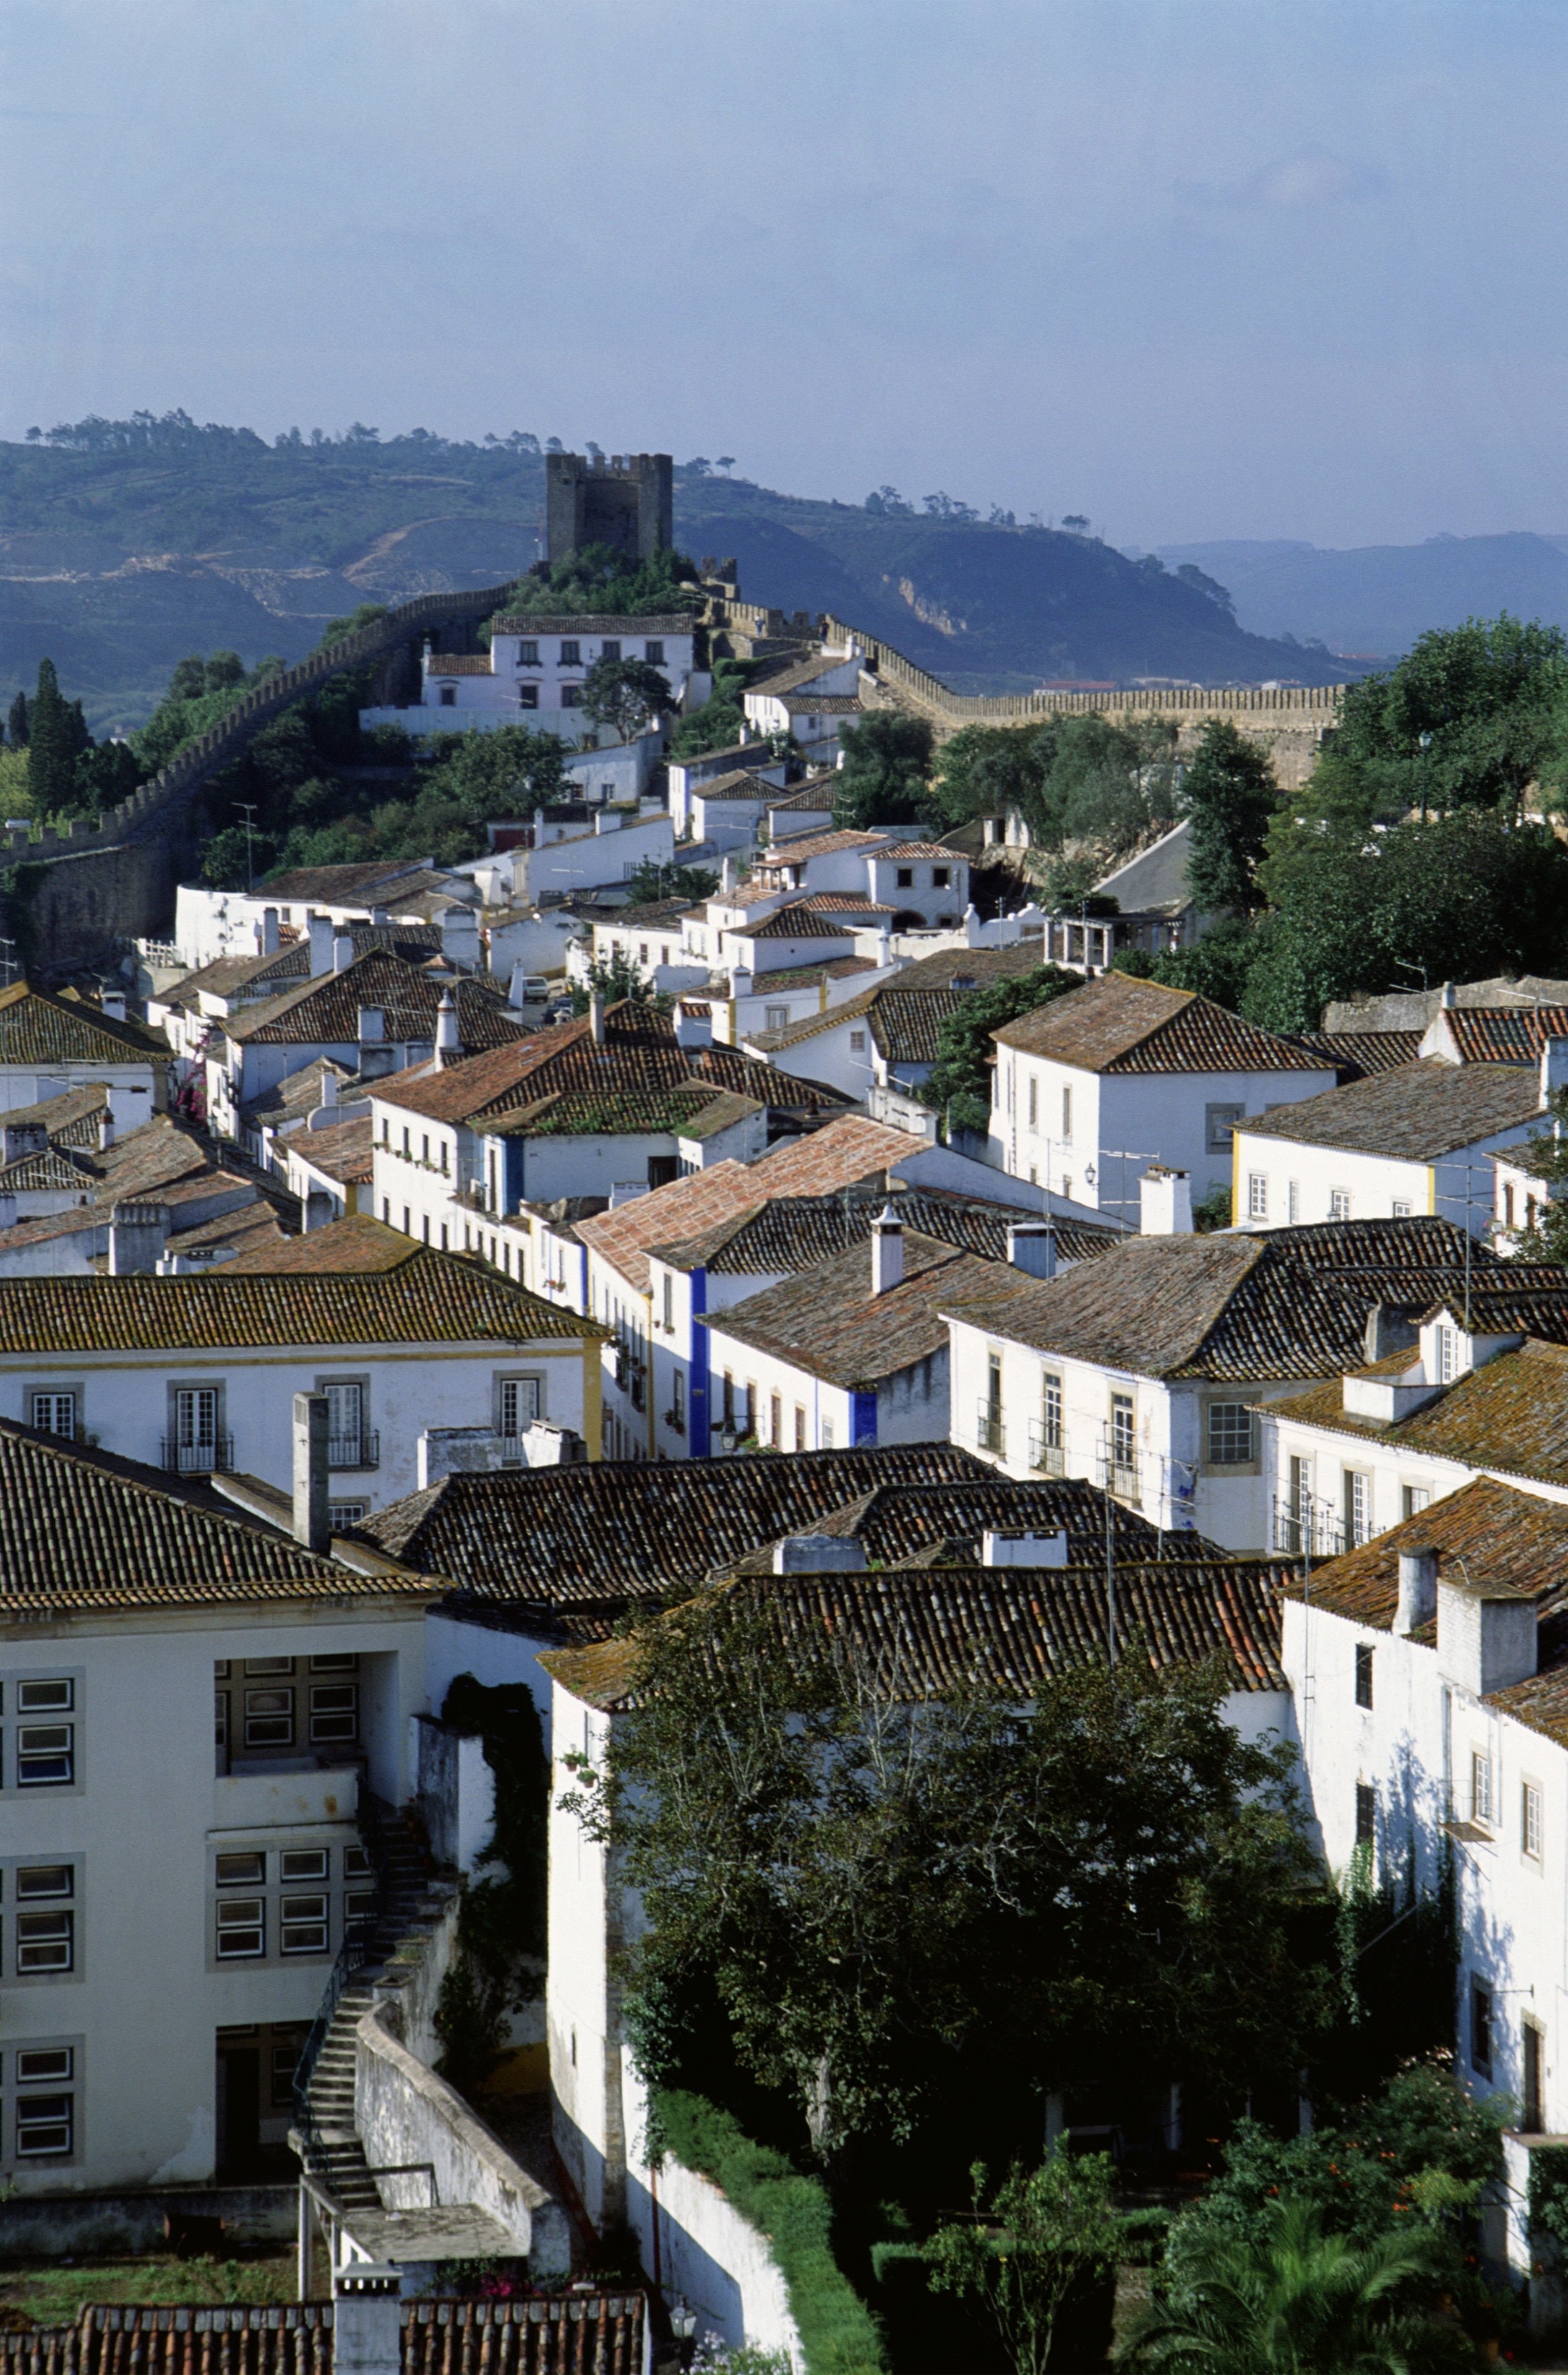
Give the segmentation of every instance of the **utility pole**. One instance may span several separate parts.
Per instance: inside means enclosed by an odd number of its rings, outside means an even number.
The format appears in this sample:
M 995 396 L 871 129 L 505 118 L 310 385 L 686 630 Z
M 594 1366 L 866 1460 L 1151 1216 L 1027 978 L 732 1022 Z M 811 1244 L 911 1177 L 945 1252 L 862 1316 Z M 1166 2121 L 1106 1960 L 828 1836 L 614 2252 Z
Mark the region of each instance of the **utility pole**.
M 247 845 L 247 896 L 253 892 L 253 841 L 255 803 L 234 802 L 235 806 L 244 819 Z

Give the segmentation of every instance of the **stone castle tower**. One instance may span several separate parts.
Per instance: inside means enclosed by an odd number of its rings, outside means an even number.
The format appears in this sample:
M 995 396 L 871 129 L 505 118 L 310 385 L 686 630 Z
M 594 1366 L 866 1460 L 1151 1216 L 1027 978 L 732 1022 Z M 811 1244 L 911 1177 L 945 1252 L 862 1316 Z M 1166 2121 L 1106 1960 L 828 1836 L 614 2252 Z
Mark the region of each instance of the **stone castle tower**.
M 668 454 L 586 458 L 573 454 L 547 455 L 547 559 L 553 565 L 572 559 L 584 545 L 604 544 L 635 562 L 673 543 L 673 461 Z

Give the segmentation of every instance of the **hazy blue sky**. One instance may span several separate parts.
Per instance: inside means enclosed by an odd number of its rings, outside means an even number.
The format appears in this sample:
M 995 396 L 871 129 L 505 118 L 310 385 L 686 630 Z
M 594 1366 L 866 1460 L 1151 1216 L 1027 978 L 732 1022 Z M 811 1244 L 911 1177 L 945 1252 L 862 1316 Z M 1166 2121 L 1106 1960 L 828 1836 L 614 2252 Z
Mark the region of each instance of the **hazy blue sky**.
M 1053 515 L 1081 509 L 1116 543 L 1288 535 L 1342 544 L 1527 527 L 1566 533 L 1568 6 L 1546 0 L 6 0 L 0 20 L 0 431 L 146 406 L 253 425 L 494 430 L 736 457 L 745 474 L 793 490 L 858 500 L 879 481 Z

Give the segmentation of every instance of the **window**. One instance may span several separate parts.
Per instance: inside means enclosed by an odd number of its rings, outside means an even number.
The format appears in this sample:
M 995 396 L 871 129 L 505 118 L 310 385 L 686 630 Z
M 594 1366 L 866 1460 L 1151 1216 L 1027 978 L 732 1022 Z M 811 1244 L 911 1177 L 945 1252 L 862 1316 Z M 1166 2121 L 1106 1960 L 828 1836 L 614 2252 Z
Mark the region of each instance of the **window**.
M 1527 2133 L 1539 2134 L 1545 2128 L 1542 2092 L 1542 2032 L 1534 2023 L 1527 2020 L 1523 2024 L 1524 2071 L 1523 2075 L 1521 2128 Z
M 1136 1452 L 1135 1416 L 1133 1400 L 1130 1396 L 1112 1395 L 1111 1444 L 1113 1466 L 1117 1469 L 1130 1469 L 1134 1466 Z
M 16 2108 L 16 2150 L 18 2157 L 63 2157 L 72 2154 L 74 2127 L 74 2096 L 67 2094 L 18 2097 Z
M 205 1472 L 218 1467 L 218 1394 L 217 1389 L 185 1388 L 173 1391 L 173 1457 L 168 1464 L 178 1471 Z
M 70 1908 L 38 1912 L 18 1912 L 16 1919 L 16 1967 L 18 1974 L 71 1971 L 74 1964 L 74 1913 Z
M 644 656 L 646 663 L 662 667 L 665 661 L 665 645 L 662 640 L 655 639 L 645 642 L 644 648 Z
M 1062 1381 L 1058 1373 L 1043 1372 L 1042 1383 L 1043 1401 L 1042 1414 L 1043 1442 L 1046 1448 L 1059 1450 L 1062 1447 Z
M 1337 1188 L 1330 1191 L 1329 1203 L 1329 1219 L 1334 1220 L 1349 1220 L 1350 1216 L 1350 1196 L 1349 1190 Z
M 260 1887 L 265 1885 L 265 1851 L 261 1851 L 218 1853 L 216 1859 L 216 1878 L 218 1888 L 232 1886 Z
M 1292 1180 L 1288 1185 L 1288 1219 L 1291 1225 L 1299 1224 L 1301 1216 L 1301 1204 L 1300 1183 Z
M 1394 1199 L 1391 1209 L 1393 1217 L 1401 1218 L 1411 1217 L 1411 1205 L 1408 1199 Z
M 1355 1789 L 1355 1823 L 1356 1843 L 1358 1848 L 1371 1846 L 1375 1840 L 1375 1792 L 1373 1785 L 1358 1783 Z
M 949 887 L 950 876 L 950 869 L 944 867 L 938 867 L 932 869 L 932 886 L 936 889 L 944 889 Z
M 539 688 L 536 682 L 520 683 L 516 690 L 519 708 L 525 710 L 536 710 L 539 705 Z
M 357 1737 L 358 1688 L 355 1683 L 312 1684 L 310 1688 L 310 1739 L 312 1745 L 356 1741 Z M 286 1869 L 282 1877 L 291 1877 Z
M 1523 1852 L 1527 1856 L 1539 1861 L 1542 1853 L 1542 1807 L 1540 1788 L 1527 1780 L 1522 1786 L 1521 1822 L 1521 1837 Z
M 563 683 L 560 687 L 560 704 L 562 709 L 574 709 L 580 705 L 579 698 L 581 688 L 577 683 Z
M 1482 1751 L 1471 1751 L 1471 1817 L 1478 1824 L 1490 1824 L 1491 1817 L 1491 1769 L 1490 1756 Z
M 456 690 L 454 686 L 444 685 L 440 688 L 440 706 L 456 706 Z
M 1070 1085 L 1063 1087 L 1061 1098 L 1061 1135 L 1064 1141 L 1071 1143 L 1072 1136 L 1072 1091 Z M 1068 1193 L 1065 1186 L 1062 1193 Z
M 53 1898 L 70 1898 L 74 1894 L 74 1867 L 61 1864 L 18 1868 L 16 1876 L 17 1896 L 20 1899 Z
M 1470 2060 L 1472 2067 L 1483 2075 L 1491 2076 L 1492 2062 L 1492 2010 L 1491 1991 L 1479 1979 L 1472 1978 L 1470 1995 Z
M 1238 1465 L 1251 1462 L 1255 1457 L 1252 1411 L 1245 1405 L 1232 1402 L 1211 1404 L 1208 1414 L 1208 1460 L 1211 1465 Z
M 1287 1537 L 1284 1547 L 1292 1554 L 1311 1553 L 1315 1548 L 1312 1506 L 1312 1485 L 1310 1461 L 1293 1455 L 1290 1461 L 1289 1489 L 1290 1495 L 1287 1517 Z
M 281 1951 L 285 1954 L 324 1954 L 328 1949 L 328 1900 L 325 1892 L 282 1896 L 280 1911 Z
M 17 1781 L 18 1787 L 70 1786 L 74 1781 L 74 1724 L 66 1722 L 19 1722 L 17 1732 Z M 19 1717 L 47 1711 L 69 1711 L 74 1707 L 74 1683 L 67 1678 L 22 1682 L 17 1685 L 17 1711 Z
M 1366 1472 L 1346 1471 L 1344 1476 L 1344 1526 L 1347 1546 L 1352 1548 L 1365 1543 L 1371 1537 L 1371 1478 Z
M 673 1332 L 674 1328 L 673 1306 L 673 1274 L 666 1270 L 662 1279 L 662 1323 L 666 1332 Z
M 1355 1648 L 1355 1704 L 1362 1708 L 1371 1709 L 1373 1706 L 1373 1648 L 1370 1645 L 1358 1644 Z
M 852 1055 L 864 1056 L 866 1049 L 867 1034 L 864 1029 L 852 1029 L 849 1035 L 849 1046 Z
M 247 1688 L 244 1694 L 244 1743 L 247 1748 L 292 1747 L 294 1741 L 294 1694 L 291 1685 L 276 1688 Z
M 1266 1175 L 1254 1173 L 1248 1175 L 1248 1218 L 1252 1220 L 1263 1220 L 1267 1218 L 1267 1180 Z
M 776 1450 L 782 1450 L 784 1447 L 783 1436 L 783 1412 L 782 1398 L 774 1392 L 770 1398 L 770 1446 Z
M 499 1382 L 499 1432 L 504 1437 L 516 1438 L 540 1417 L 540 1380 L 532 1377 L 502 1377 Z
M 1402 1517 L 1408 1518 L 1424 1510 L 1430 1505 L 1430 1489 L 1423 1486 L 1406 1484 L 1401 1487 L 1401 1502 Z
M 671 1424 L 676 1432 L 684 1434 L 686 1422 L 685 1402 L 685 1375 L 683 1370 L 677 1366 L 672 1375 L 672 1404 L 669 1415 Z
M 258 1897 L 219 1898 L 217 1910 L 217 1954 L 218 1959 L 259 1958 L 265 1954 L 265 1899 Z
M 363 1388 L 358 1381 L 328 1382 L 322 1387 L 328 1403 L 328 1468 L 358 1468 L 364 1464 Z
M 601 644 L 601 657 L 607 661 L 619 662 L 621 658 L 621 644 L 619 639 L 604 639 Z
M 1215 1104 L 1206 1106 L 1206 1146 L 1208 1152 L 1228 1152 L 1231 1146 L 1232 1130 L 1244 1118 L 1245 1105 L 1237 1104 Z
M 581 650 L 580 642 L 574 638 L 561 641 L 560 655 L 560 665 L 568 667 L 577 667 L 581 665 Z
M 35 1429 L 72 1439 L 77 1436 L 77 1398 L 74 1392 L 55 1392 L 44 1391 L 32 1394 L 30 1423 Z
M 820 1448 L 831 1449 L 834 1447 L 834 1433 L 832 1422 L 825 1419 L 820 1424 Z
M 896 869 L 896 883 L 898 888 L 912 888 L 914 884 L 914 868 L 901 867 Z
M 516 664 L 520 667 L 539 667 L 539 646 L 536 639 L 520 639 Z
M 806 1436 L 806 1412 L 804 1406 L 796 1405 L 794 1412 L 794 1448 L 797 1453 L 804 1452 L 807 1447 Z
M 1436 1340 L 1438 1383 L 1448 1383 L 1454 1379 L 1456 1368 L 1456 1329 L 1445 1324 L 1440 1324 L 1436 1330 Z
M 17 1686 L 17 1709 L 19 1714 L 64 1713 L 74 1709 L 74 1682 L 69 1677 L 20 1681 Z
M 769 1031 L 782 1030 L 787 1027 L 791 1016 L 788 1005 L 771 1005 L 765 1008 L 765 1026 Z
M 1028 1082 L 1027 1126 L 1032 1132 L 1038 1128 L 1038 1078 L 1032 1076 Z
M 15 2058 L 15 2076 L 18 2085 L 69 2082 L 74 2075 L 74 2050 L 69 2047 L 18 2049 Z

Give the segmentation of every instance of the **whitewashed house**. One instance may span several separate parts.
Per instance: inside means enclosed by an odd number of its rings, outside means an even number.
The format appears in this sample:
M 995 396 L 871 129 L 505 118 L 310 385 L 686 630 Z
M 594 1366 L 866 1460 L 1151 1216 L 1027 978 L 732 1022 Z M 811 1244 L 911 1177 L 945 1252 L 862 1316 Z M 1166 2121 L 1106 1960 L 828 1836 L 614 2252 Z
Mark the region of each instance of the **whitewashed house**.
M 1256 1412 L 1308 1381 L 1338 1377 L 1364 1361 L 1368 1322 L 1379 1306 L 1422 1308 L 1466 1282 L 1464 1234 L 1433 1218 L 1270 1232 L 1182 1234 L 1182 1182 L 1167 1174 L 1150 1184 L 1148 1234 L 1125 1240 L 1102 1258 L 1005 1295 L 992 1308 L 977 1294 L 953 1315 L 951 1371 L 954 1438 L 1020 1476 L 1034 1472 L 1093 1478 L 1163 1528 L 1190 1528 L 1237 1551 L 1257 1552 L 1273 1545 L 1273 1492 Z
M 742 1036 L 741 1045 L 781 1069 L 833 1086 L 848 1096 L 863 1101 L 873 1087 L 914 1089 L 926 1081 L 938 1058 L 938 1034 L 942 1023 L 977 992 L 1036 969 L 1038 950 L 1021 944 L 1003 949 L 955 949 L 910 962 L 893 961 L 863 982 L 847 984 L 849 994 L 782 1022 L 772 1018 Z M 771 976 L 759 975 L 756 985 L 772 1007 Z
M 1454 1062 L 1437 1056 L 1372 1075 L 1260 1118 L 1236 1122 L 1234 1137 L 1233 1218 L 1265 1223 L 1438 1212 L 1482 1236 L 1491 1232 L 1494 1205 L 1493 1153 L 1521 1142 L 1539 1125 L 1550 1093 L 1568 1081 L 1568 1039 L 1546 1041 L 1538 1064 Z
M 1232 1187 L 1232 1134 L 1248 1118 L 1334 1089 L 1338 1073 L 1327 1060 L 1196 995 L 1113 971 L 1017 1019 L 996 1033 L 989 1157 L 1001 1167 L 1137 1223 L 1140 1172 L 1150 1162 L 1188 1174 L 1196 1203 Z M 1323 1217 L 1303 1208 L 1302 1219 Z
M 272 1524 L 200 1487 L 160 1492 L 156 1474 L 6 1420 L 0 1422 L 0 1496 L 11 1516 L 0 1551 L 0 1678 L 6 1698 L 0 1838 L 6 2015 L 0 2129 L 8 2191 L 24 2195 L 206 2184 L 230 2170 L 287 2172 L 293 2067 L 371 1871 L 357 1819 L 371 1796 L 395 1806 L 408 1797 L 408 1719 L 424 1702 L 423 1611 L 442 1589 L 392 1558 L 329 1542 L 321 1477 L 307 1481 L 295 1540 L 286 1496 Z
M 307 935 L 313 916 L 339 931 L 354 927 L 430 926 L 454 910 L 477 904 L 474 883 L 457 873 L 436 868 L 431 860 L 381 860 L 285 870 L 252 892 L 220 891 L 202 884 L 181 884 L 176 892 L 175 943 L 186 963 L 198 970 L 219 959 L 268 955 Z
M 427 647 L 422 656 L 419 702 L 409 707 L 376 706 L 360 712 L 362 728 L 390 723 L 416 735 L 522 726 L 556 734 L 572 746 L 614 746 L 623 739 L 612 727 L 592 726 L 581 710 L 582 687 L 587 672 L 599 659 L 634 659 L 657 668 L 669 689 L 673 710 L 700 706 L 711 689 L 711 676 L 694 668 L 695 624 L 690 612 L 640 617 L 606 614 L 501 616 L 493 620 L 489 650 L 468 654 L 442 653 Z
M 23 980 L 0 991 L 0 1111 L 42 1105 L 76 1090 L 106 1086 L 116 1092 L 121 1127 L 133 1127 L 165 1108 L 171 1051 L 162 1035 L 125 1018 L 124 996 L 111 992 L 107 1006 L 90 1007 L 72 991 L 56 993 L 35 988 Z
M 520 1458 L 518 1438 L 536 1418 L 574 1432 L 597 1454 L 600 1330 L 589 1320 L 547 1306 L 480 1266 L 410 1244 L 362 1218 L 344 1221 L 205 1274 L 0 1278 L 0 1415 L 183 1477 L 241 1471 L 285 1490 L 291 1475 L 291 1403 L 295 1392 L 324 1393 L 333 1408 L 328 1455 L 335 1522 L 344 1524 L 422 1485 L 438 1470 L 442 1446 L 424 1438 L 459 1429 L 473 1436 L 475 1459 Z M 157 1207 L 121 1207 L 120 1220 L 154 1219 Z

